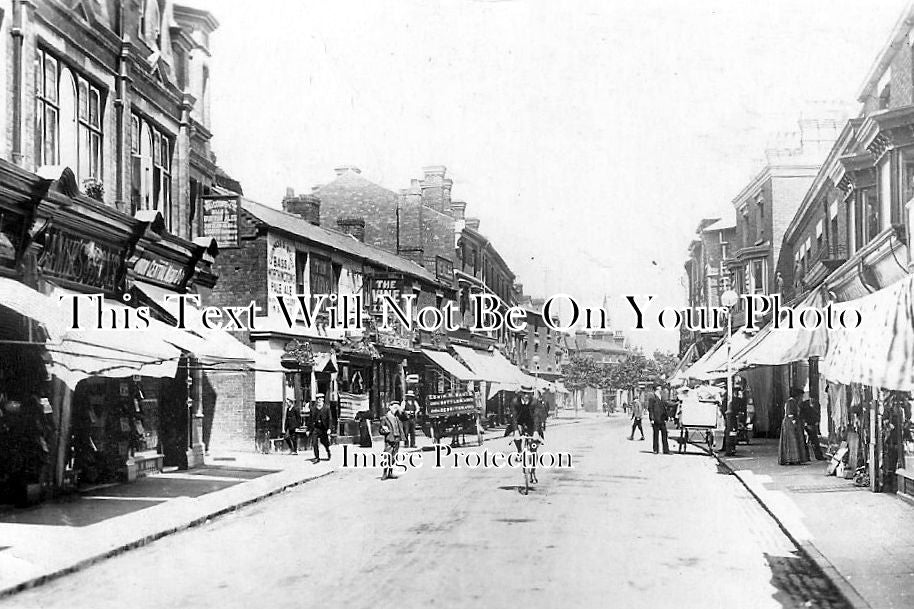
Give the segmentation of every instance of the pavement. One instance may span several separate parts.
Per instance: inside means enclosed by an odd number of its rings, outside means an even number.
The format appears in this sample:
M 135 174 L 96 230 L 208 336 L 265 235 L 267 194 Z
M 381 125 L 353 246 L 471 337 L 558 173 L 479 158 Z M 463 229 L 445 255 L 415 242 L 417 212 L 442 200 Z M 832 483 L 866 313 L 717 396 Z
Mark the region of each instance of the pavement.
M 24 509 L 0 506 L 0 599 L 152 542 L 163 537 L 207 522 L 212 519 L 299 485 L 333 473 L 342 465 L 342 446 L 334 446 L 333 459 L 314 464 L 309 459 L 310 451 L 301 451 L 297 457 L 286 453 L 261 454 L 225 451 L 208 455 L 205 466 L 194 470 L 169 472 L 148 476 L 130 484 L 108 484 L 86 489 L 77 494 Z M 577 417 L 565 413 L 550 421 L 550 428 L 593 419 L 598 415 L 583 412 Z M 428 450 L 434 442 L 419 432 L 415 451 Z M 484 436 L 487 443 L 502 438 L 503 429 L 493 429 Z M 474 447 L 477 438 L 473 435 L 466 438 L 468 444 Z M 351 446 L 353 452 L 365 452 Z
M 813 461 L 802 465 L 782 466 L 778 465 L 778 440 L 754 439 L 750 445 L 739 444 L 735 457 L 718 456 L 721 463 L 737 477 L 775 519 L 801 550 L 821 568 L 854 608 L 890 608 L 914 607 L 914 527 L 908 526 L 914 519 L 914 505 L 903 496 L 886 493 L 874 493 L 865 488 L 855 486 L 852 480 L 824 475 L 828 461 Z
M 380 481 L 376 468 L 336 467 L 335 474 L 290 489 L 244 508 L 4 599 L 16 607 L 117 609 L 174 606 L 295 608 L 321 604 L 352 607 L 568 607 L 785 608 L 845 608 L 849 605 L 809 559 L 803 555 L 739 481 L 697 448 L 682 455 L 654 455 L 646 442 L 628 442 L 625 416 L 602 416 L 549 428 L 541 450 L 572 455 L 573 468 L 539 470 L 539 482 L 528 495 L 521 494 L 522 476 L 517 469 L 458 466 L 435 467 L 431 454 L 423 454 L 425 465 L 401 472 L 396 480 Z M 465 463 L 506 447 L 494 438 L 484 446 L 458 450 Z M 271 473 L 233 488 L 269 478 Z M 232 489 L 224 489 L 200 496 L 214 496 Z

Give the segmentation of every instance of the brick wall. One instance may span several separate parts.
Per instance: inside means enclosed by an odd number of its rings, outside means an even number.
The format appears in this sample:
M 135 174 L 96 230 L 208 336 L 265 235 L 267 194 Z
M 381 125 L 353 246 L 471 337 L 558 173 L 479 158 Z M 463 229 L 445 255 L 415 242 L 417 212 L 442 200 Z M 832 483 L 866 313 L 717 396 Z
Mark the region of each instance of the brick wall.
M 771 180 L 772 196 L 772 232 L 770 238 L 772 245 L 772 251 L 769 266 L 769 285 L 773 291 L 775 283 L 775 263 L 779 258 L 784 236 L 814 178 L 805 176 L 801 177 L 782 177 Z M 814 223 L 811 230 L 815 230 Z
M 237 450 L 253 450 L 255 434 L 255 407 L 254 372 L 230 372 L 208 371 L 204 373 L 203 386 L 204 442 L 208 451 Z
M 365 218 L 365 243 L 396 253 L 397 238 L 396 233 L 397 193 L 377 185 L 362 177 L 355 168 L 344 171 L 333 181 L 321 187 L 314 192 L 321 198 L 321 225 L 328 228 L 338 229 L 338 220 L 349 218 Z

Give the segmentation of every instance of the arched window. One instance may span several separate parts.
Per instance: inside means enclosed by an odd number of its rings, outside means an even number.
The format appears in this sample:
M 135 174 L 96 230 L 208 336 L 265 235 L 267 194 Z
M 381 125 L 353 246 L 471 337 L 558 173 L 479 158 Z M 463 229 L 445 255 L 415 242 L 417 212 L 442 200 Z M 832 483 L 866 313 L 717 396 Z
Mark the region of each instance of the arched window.
M 132 185 L 132 200 L 134 212 L 146 209 L 160 211 L 165 219 L 167 229 L 171 230 L 173 225 L 171 188 L 172 190 L 171 165 L 173 150 L 173 137 L 138 115 L 132 115 L 131 119 Z
M 35 158 L 36 166 L 62 164 L 73 170 L 81 181 L 91 177 L 100 178 L 102 163 L 102 112 L 103 98 L 101 90 L 68 66 L 64 65 L 45 51 L 39 49 L 35 64 Z

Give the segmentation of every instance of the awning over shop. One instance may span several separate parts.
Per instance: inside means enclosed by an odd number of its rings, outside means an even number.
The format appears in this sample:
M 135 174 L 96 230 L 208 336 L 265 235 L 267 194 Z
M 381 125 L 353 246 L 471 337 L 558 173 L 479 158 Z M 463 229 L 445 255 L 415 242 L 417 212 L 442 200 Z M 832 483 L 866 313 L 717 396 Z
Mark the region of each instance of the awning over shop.
M 49 339 L 44 345 L 51 359 L 51 372 L 73 389 L 81 380 L 93 376 L 119 378 L 133 375 L 170 378 L 176 376 L 178 361 L 182 354 L 180 348 L 174 344 L 176 333 L 181 331 L 153 319 L 149 320 L 149 327 L 141 329 L 126 329 L 128 319 L 137 322 L 136 310 L 109 299 L 104 299 L 102 321 L 106 325 L 116 323 L 120 329 L 98 329 L 98 305 L 85 297 L 79 300 L 79 316 L 73 316 L 80 328 L 68 330 L 57 340 Z M 45 297 L 49 306 L 57 306 L 63 296 L 86 296 L 81 294 L 55 286 L 50 297 Z
M 254 351 L 242 343 L 228 332 L 220 329 L 209 329 L 203 326 L 200 309 L 194 306 L 192 300 L 187 300 L 185 308 L 185 329 L 172 327 L 173 333 L 168 336 L 172 343 L 208 364 L 229 363 L 255 363 L 256 357 Z M 175 292 L 144 282 L 136 281 L 136 287 L 163 309 L 178 320 L 179 302 L 175 300 L 168 300 L 167 296 L 178 296 Z
M 687 373 L 688 378 L 692 378 L 700 380 L 710 380 L 727 377 L 727 362 L 728 352 L 726 336 L 716 343 L 714 348 L 692 366 Z M 730 336 L 730 351 L 731 362 L 734 361 L 732 357 L 746 346 L 752 338 L 742 330 L 738 330 Z M 732 364 L 731 370 L 735 372 L 739 369 Z
M 825 354 L 827 342 L 826 329 L 808 330 L 796 326 L 797 322 L 795 318 L 793 328 L 781 328 L 774 330 L 772 322 L 766 326 L 741 349 L 733 355 L 734 368 L 742 369 L 757 365 L 771 366 L 806 360 L 812 357 L 820 357 Z M 799 304 L 794 307 L 798 315 L 806 307 L 821 308 L 825 306 L 824 292 L 818 289 L 811 293 Z
M 0 276 L 0 305 L 43 325 L 51 338 L 59 338 L 68 326 L 66 311 L 60 306 L 58 302 L 18 281 Z
M 561 381 L 556 381 L 555 386 L 558 393 L 566 394 L 570 393 Z
M 698 350 L 697 343 L 692 343 L 688 348 L 667 380 L 671 386 L 683 385 L 687 379 L 685 373 L 689 366 L 698 359 Z
M 527 384 L 526 376 L 497 350 L 483 351 L 461 346 L 453 346 L 457 355 L 467 363 L 472 371 L 481 379 L 489 382 L 488 398 L 500 391 L 517 391 L 522 384 Z M 532 377 L 528 384 L 533 384 Z
M 856 300 L 833 305 L 836 315 L 851 308 L 859 312 L 862 325 L 853 329 L 837 329 L 829 331 L 827 349 L 820 369 L 827 379 L 845 384 L 855 382 L 888 389 L 906 391 L 914 390 L 914 275 L 908 275 L 893 285 Z
M 480 380 L 479 376 L 468 369 L 446 352 L 426 349 L 421 349 L 422 353 L 439 367 L 456 378 L 461 381 L 473 381 Z

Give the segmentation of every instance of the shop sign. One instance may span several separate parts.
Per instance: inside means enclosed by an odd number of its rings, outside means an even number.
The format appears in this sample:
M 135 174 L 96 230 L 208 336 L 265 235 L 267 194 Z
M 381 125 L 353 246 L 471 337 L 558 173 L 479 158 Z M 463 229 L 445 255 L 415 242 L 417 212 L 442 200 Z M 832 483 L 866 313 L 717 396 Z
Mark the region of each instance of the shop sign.
M 401 287 L 401 278 L 397 275 L 376 275 L 371 278 L 370 289 L 370 301 L 373 309 L 378 310 L 382 310 L 379 303 L 384 296 L 390 296 L 395 302 L 400 303 Z
M 269 312 L 272 315 L 282 315 L 278 302 L 279 297 L 291 297 L 295 296 L 296 280 L 296 250 L 291 241 L 276 236 L 272 234 L 267 234 L 267 273 Z
M 150 258 L 143 257 L 136 261 L 133 267 L 134 274 L 140 277 L 150 279 L 176 287 L 181 286 L 184 281 L 186 273 L 186 269 L 168 261 L 155 260 Z
M 396 348 L 404 350 L 410 350 L 412 342 L 411 337 L 397 334 L 390 332 L 383 332 L 379 331 L 377 335 L 377 341 L 381 346 Z
M 109 292 L 114 292 L 123 266 L 123 259 L 117 249 L 101 245 L 89 239 L 72 235 L 52 228 L 47 231 L 44 238 L 44 248 L 37 262 L 38 266 L 44 274 L 61 278 L 88 286 L 99 288 Z
M 447 394 L 435 394 L 427 396 L 426 412 L 428 417 L 433 418 L 444 417 L 462 414 L 474 413 L 476 407 L 473 395 L 469 393 Z
M 239 203 L 237 198 L 225 199 L 214 199 L 204 198 L 202 202 L 203 212 L 203 236 L 212 237 L 220 248 L 229 247 L 238 247 L 238 209 Z

